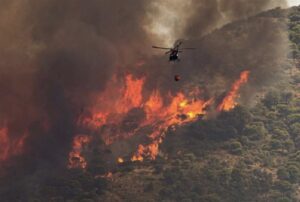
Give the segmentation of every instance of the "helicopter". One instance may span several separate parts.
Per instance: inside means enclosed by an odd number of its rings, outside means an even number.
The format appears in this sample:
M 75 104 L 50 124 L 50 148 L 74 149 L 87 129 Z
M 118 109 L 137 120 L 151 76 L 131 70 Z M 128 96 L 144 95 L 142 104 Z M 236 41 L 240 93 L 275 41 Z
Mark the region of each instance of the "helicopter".
M 152 48 L 158 49 L 169 50 L 164 54 L 169 54 L 169 59 L 170 63 L 171 61 L 175 61 L 179 62 L 180 61 L 179 54 L 180 53 L 184 51 L 182 50 L 193 50 L 196 48 L 180 48 L 180 46 L 181 46 L 183 42 L 181 41 L 177 42 L 175 42 L 175 44 L 173 48 L 169 48 L 156 46 L 152 46 Z

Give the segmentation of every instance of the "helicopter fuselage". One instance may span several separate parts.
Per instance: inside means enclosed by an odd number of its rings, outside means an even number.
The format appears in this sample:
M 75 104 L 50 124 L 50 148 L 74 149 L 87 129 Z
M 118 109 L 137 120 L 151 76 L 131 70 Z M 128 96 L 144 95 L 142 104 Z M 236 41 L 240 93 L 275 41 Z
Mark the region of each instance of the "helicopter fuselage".
M 169 56 L 169 61 L 179 61 L 179 54 L 178 56 L 179 51 L 177 50 L 171 50 L 171 52 Z
M 166 56 L 168 53 L 169 57 L 169 61 L 180 61 L 179 57 L 179 53 L 183 52 L 183 50 L 193 49 L 195 48 L 180 48 L 180 47 L 182 43 L 181 40 L 180 42 L 176 42 L 176 43 L 173 48 L 162 47 L 158 46 L 152 46 L 152 48 L 167 50 L 169 51 L 165 52 Z

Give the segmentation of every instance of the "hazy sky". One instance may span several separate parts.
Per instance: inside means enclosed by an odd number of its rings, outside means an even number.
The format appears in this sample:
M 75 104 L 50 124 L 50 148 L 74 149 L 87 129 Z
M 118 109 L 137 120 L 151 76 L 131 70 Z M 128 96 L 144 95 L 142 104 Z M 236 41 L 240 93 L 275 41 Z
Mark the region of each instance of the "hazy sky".
M 289 6 L 291 6 L 300 5 L 300 0 L 288 0 Z

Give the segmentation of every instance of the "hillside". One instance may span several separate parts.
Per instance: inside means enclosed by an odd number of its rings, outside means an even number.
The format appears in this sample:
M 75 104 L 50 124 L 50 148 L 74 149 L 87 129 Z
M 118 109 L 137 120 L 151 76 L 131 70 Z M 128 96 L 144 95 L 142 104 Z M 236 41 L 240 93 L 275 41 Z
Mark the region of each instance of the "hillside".
M 19 201 L 84 202 L 154 202 L 159 201 L 174 202 L 300 202 L 300 50 L 300 7 L 295 7 L 287 10 L 276 9 L 245 19 L 231 23 L 214 31 L 200 39 L 187 41 L 187 46 L 199 46 L 198 50 L 184 57 L 186 62 L 178 65 L 189 65 L 177 71 L 184 71 L 189 68 L 186 73 L 182 72 L 183 78 L 191 78 L 192 84 L 205 89 L 204 98 L 214 93 L 217 101 L 222 99 L 230 86 L 242 71 L 250 70 L 250 81 L 242 87 L 239 103 L 234 109 L 220 112 L 214 110 L 208 115 L 199 116 L 198 120 L 179 125 L 171 125 L 165 133 L 164 141 L 159 145 L 159 151 L 155 161 L 146 158 L 142 161 L 130 161 L 136 145 L 149 141 L 145 134 L 123 139 L 109 146 L 100 138 L 88 145 L 88 138 L 97 133 L 107 134 L 118 140 L 120 131 L 130 135 L 132 128 L 136 129 L 146 114 L 142 109 L 136 107 L 129 111 L 124 120 L 120 118 L 122 127 L 118 127 L 116 123 L 110 123 L 95 131 L 80 128 L 79 133 L 92 133 L 85 139 L 79 136 L 79 146 L 75 144 L 73 156 L 69 159 L 64 151 L 70 148 L 54 151 L 49 151 L 38 143 L 43 143 L 51 148 L 58 144 L 54 138 L 63 139 L 60 135 L 71 124 L 58 115 L 58 130 L 48 132 L 51 140 L 35 137 L 27 140 L 40 150 L 28 150 L 31 155 L 15 156 L 11 162 L 23 166 L 6 165 L 1 167 L 0 184 L 0 201 L 9 202 Z M 154 68 L 149 77 L 154 80 L 156 76 L 162 74 L 168 85 L 162 85 L 162 93 L 171 88 L 175 88 L 163 74 L 174 75 L 159 66 Z M 43 123 L 39 123 L 42 127 L 31 125 L 30 130 L 39 133 L 49 126 Z M 57 95 L 50 88 L 51 94 L 55 94 L 54 104 L 50 105 L 51 111 L 57 108 Z M 37 163 L 34 162 L 40 155 L 34 151 L 46 151 L 46 155 Z M 111 91 L 118 91 L 115 85 L 105 93 L 111 96 Z M 145 126 L 139 133 L 145 133 L 151 130 Z M 72 89 L 77 80 L 66 85 Z M 58 160 L 51 155 L 52 152 L 58 152 Z M 96 117 L 95 125 L 104 120 Z M 129 80 L 136 85 L 142 80 Z M 58 113 L 68 115 L 69 109 Z M 120 154 L 127 159 L 116 159 Z M 187 119 L 188 115 L 182 115 L 181 120 Z M 71 140 L 74 134 L 64 139 Z M 53 166 L 63 164 L 63 168 Z M 53 87 L 60 89 L 57 83 Z M 59 67 L 55 69 L 60 75 Z M 135 92 L 143 90 L 134 88 Z M 74 78 L 82 78 L 78 74 Z M 168 62 L 163 65 L 170 66 Z M 138 72 L 143 68 L 139 67 Z M 75 164 L 70 166 L 70 162 Z
M 262 21 L 261 18 L 270 18 L 277 20 L 285 21 L 288 13 L 289 19 L 290 38 L 292 50 L 287 60 L 281 63 L 287 66 L 281 69 L 284 73 L 284 79 L 274 83 L 255 98 L 255 103 L 250 107 L 241 105 L 229 112 L 224 112 L 214 119 L 198 121 L 176 130 L 170 130 L 162 146 L 162 150 L 157 160 L 140 163 L 126 163 L 120 164 L 117 170 L 108 180 L 108 187 L 100 201 L 198 201 L 208 202 L 226 201 L 259 201 L 263 202 L 270 201 L 286 202 L 291 201 L 300 201 L 300 117 L 300 71 L 296 68 L 298 63 L 299 43 L 300 8 L 293 8 L 290 12 L 277 9 L 261 14 L 250 19 L 251 23 Z M 241 21 L 226 26 L 216 31 L 216 35 L 232 32 L 245 22 Z

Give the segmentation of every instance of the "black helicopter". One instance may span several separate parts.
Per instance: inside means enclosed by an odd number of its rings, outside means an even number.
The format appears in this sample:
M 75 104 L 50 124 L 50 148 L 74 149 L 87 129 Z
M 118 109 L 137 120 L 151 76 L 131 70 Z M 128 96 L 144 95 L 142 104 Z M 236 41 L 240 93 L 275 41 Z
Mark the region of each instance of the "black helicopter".
M 180 53 L 184 51 L 182 50 L 193 50 L 196 48 L 180 48 L 180 46 L 181 46 L 183 42 L 181 41 L 177 41 L 179 42 L 175 42 L 175 44 L 173 48 L 168 48 L 156 46 L 152 46 L 152 48 L 167 50 L 169 50 L 164 54 L 169 54 L 169 61 L 175 61 L 179 62 L 180 61 L 179 54 Z

